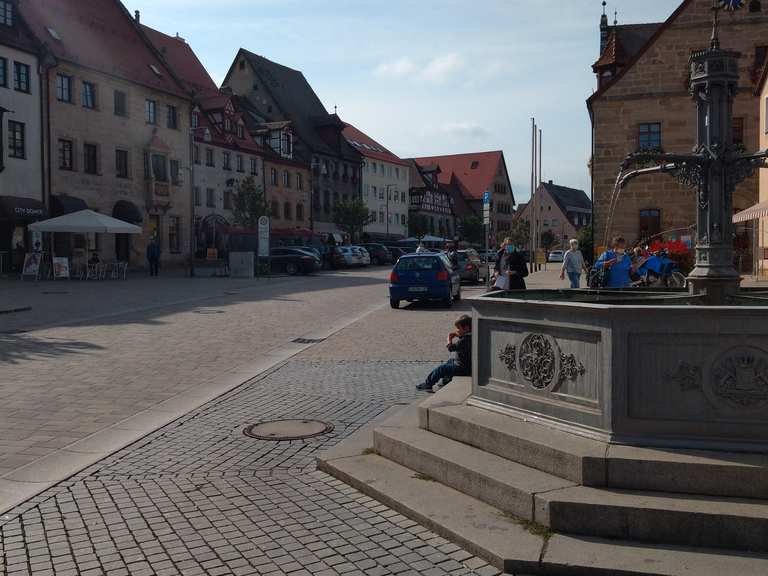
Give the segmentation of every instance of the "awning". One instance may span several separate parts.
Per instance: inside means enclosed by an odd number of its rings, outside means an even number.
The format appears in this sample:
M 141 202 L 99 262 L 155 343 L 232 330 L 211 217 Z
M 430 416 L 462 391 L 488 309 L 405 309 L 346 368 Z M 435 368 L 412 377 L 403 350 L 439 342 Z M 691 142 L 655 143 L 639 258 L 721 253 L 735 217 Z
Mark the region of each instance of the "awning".
M 768 217 L 768 201 L 764 201 L 742 211 L 737 213 L 733 217 L 733 223 L 740 223 L 758 219 Z
M 0 218 L 5 218 L 13 220 L 19 220 L 34 221 L 44 218 L 46 214 L 45 208 L 42 202 L 38 200 L 30 198 L 9 196 L 0 196 Z
M 51 214 L 55 216 L 59 216 L 87 209 L 88 207 L 86 203 L 82 199 L 64 194 L 59 195 L 51 195 Z
M 31 231 L 61 233 L 100 233 L 123 234 L 140 234 L 143 229 L 132 224 L 89 210 L 84 210 L 29 225 Z
M 140 224 L 143 220 L 142 215 L 137 207 L 131 202 L 124 200 L 120 200 L 114 205 L 112 213 L 113 217 L 123 221 L 135 224 Z

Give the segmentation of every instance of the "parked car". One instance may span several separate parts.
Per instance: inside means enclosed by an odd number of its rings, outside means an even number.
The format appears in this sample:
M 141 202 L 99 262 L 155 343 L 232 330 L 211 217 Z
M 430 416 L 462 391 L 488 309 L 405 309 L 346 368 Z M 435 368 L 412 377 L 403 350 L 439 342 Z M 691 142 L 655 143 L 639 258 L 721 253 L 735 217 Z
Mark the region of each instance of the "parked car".
M 419 301 L 435 300 L 442 301 L 450 306 L 453 302 L 461 299 L 461 282 L 459 274 L 452 269 L 450 261 L 444 254 L 435 253 L 431 254 L 412 254 L 401 256 L 391 273 L 389 290 L 391 307 L 395 309 L 399 308 L 400 302 L 405 300 L 410 302 Z
M 321 251 L 317 248 L 312 246 L 289 246 L 289 248 L 294 248 L 299 249 L 317 256 L 317 257 L 322 259 Z
M 483 270 L 488 268 L 483 264 L 477 251 L 473 249 L 467 249 L 457 251 L 458 261 L 457 273 L 458 272 L 462 281 L 468 281 L 478 285 L 482 276 L 484 278 Z
M 372 243 L 368 243 L 359 245 L 370 253 L 371 263 L 372 265 L 390 264 L 394 262 L 391 250 L 384 245 Z
M 564 252 L 561 250 L 554 250 L 549 253 L 548 258 L 548 262 L 556 263 L 557 262 L 563 262 L 564 258 Z
M 270 263 L 272 272 L 285 272 L 290 275 L 294 275 L 298 273 L 307 274 L 321 269 L 321 259 L 311 253 L 295 248 L 283 247 L 275 248 L 270 251 Z
M 406 254 L 413 253 L 415 250 L 405 247 L 387 246 L 388 250 L 389 250 L 392 257 L 392 262 L 394 263 L 402 256 Z
M 320 254 L 322 262 L 322 267 L 325 269 L 336 269 L 346 267 L 346 261 L 342 253 L 339 246 L 323 244 L 316 248 Z
M 344 266 L 349 267 L 354 267 L 362 265 L 362 259 L 361 255 L 357 252 L 353 250 L 351 246 L 337 246 L 337 248 L 344 259 Z
M 361 266 L 367 266 L 371 264 L 372 259 L 370 254 L 364 247 L 358 246 L 352 246 L 353 251 L 355 251 L 359 257 L 361 262 Z

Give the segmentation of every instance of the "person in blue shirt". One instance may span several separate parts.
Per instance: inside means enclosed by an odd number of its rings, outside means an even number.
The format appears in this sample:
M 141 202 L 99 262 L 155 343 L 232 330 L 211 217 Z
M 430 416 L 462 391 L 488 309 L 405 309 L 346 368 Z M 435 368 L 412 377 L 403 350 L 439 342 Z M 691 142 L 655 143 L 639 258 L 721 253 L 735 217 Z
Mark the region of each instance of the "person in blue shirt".
M 594 264 L 594 268 L 598 270 L 602 269 L 606 277 L 601 287 L 608 288 L 623 288 L 630 287 L 632 283 L 631 276 L 634 267 L 632 259 L 626 252 L 626 240 L 622 237 L 617 237 L 612 240 L 611 248 L 602 254 Z

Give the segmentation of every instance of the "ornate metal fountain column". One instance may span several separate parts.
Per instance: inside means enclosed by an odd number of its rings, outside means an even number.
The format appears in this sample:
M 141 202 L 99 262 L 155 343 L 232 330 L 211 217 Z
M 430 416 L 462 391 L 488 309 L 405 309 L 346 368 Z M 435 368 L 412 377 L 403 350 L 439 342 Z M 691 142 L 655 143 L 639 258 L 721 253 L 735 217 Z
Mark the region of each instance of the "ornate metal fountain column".
M 706 293 L 710 298 L 721 301 L 728 293 L 736 292 L 739 282 L 739 275 L 734 265 L 732 213 L 732 198 L 738 178 L 740 150 L 736 150 L 732 141 L 733 100 L 739 81 L 738 53 L 720 49 L 716 31 L 710 48 L 693 54 L 691 58 L 690 89 L 697 106 L 697 145 L 694 152 L 699 158 L 691 183 L 696 189 L 697 226 L 695 256 L 695 267 L 689 277 L 692 293 Z

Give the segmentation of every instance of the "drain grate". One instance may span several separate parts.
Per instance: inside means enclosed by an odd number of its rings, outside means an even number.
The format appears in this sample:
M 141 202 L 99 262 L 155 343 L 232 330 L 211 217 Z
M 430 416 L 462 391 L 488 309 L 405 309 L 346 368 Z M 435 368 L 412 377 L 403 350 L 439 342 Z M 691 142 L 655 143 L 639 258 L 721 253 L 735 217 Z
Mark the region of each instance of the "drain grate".
M 330 433 L 334 430 L 334 425 L 323 421 L 307 419 L 283 419 L 263 422 L 246 427 L 243 432 L 246 436 L 257 439 L 272 441 L 287 441 L 305 439 L 311 438 Z
M 292 343 L 305 344 L 310 344 L 322 342 L 326 339 L 324 338 L 297 338 L 291 341 Z
M 205 315 L 220 314 L 226 313 L 222 310 L 195 310 L 194 313 L 199 314 Z
M 50 290 L 48 291 L 42 291 L 41 294 L 44 295 L 65 295 L 70 293 L 67 291 L 62 291 Z

